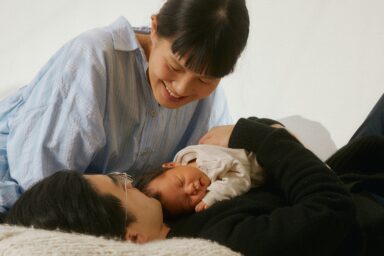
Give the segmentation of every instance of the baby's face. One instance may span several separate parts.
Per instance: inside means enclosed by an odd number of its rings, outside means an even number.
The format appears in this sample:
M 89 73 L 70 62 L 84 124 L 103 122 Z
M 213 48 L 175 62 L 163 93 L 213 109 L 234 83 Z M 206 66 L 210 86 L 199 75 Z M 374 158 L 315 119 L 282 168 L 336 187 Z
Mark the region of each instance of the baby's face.
M 211 183 L 207 175 L 206 175 L 196 167 L 188 166 L 177 166 L 164 172 L 164 173 L 157 177 L 148 184 L 148 189 L 153 192 L 158 194 L 163 207 L 167 209 L 172 216 L 173 216 L 194 211 L 195 206 L 199 203 L 206 194 L 208 187 Z

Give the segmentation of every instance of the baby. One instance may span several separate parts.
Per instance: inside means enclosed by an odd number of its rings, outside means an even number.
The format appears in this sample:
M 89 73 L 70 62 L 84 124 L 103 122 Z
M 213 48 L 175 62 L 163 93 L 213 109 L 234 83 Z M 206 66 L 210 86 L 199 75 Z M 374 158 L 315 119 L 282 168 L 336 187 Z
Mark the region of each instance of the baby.
M 175 216 L 193 211 L 200 212 L 219 201 L 232 198 L 248 191 L 253 186 L 261 185 L 264 178 L 262 169 L 257 162 L 254 154 L 241 149 L 233 149 L 210 145 L 194 145 L 185 148 L 178 152 L 175 157 L 173 162 L 163 164 L 163 169 L 146 174 L 136 180 L 136 187 L 140 189 L 149 196 L 153 196 L 160 200 L 166 213 L 171 216 Z

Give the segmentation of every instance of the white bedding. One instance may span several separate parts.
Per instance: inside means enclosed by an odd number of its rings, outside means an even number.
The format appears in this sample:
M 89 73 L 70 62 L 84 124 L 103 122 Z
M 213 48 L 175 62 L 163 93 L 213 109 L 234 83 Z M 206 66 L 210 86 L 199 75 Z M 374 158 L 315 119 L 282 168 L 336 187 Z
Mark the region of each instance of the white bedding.
M 170 255 L 180 255 L 206 256 L 210 255 L 231 256 L 238 256 L 239 254 L 225 247 L 211 241 L 200 239 L 177 238 L 151 242 L 143 245 L 134 244 L 129 242 L 125 242 L 105 239 L 101 237 L 97 237 L 85 235 L 55 231 L 49 231 L 30 228 L 19 227 L 4 225 L 0 225 L 0 256 L 21 256 L 26 255 L 30 256 L 53 255 L 112 255 L 149 256 L 157 255 L 161 256 Z

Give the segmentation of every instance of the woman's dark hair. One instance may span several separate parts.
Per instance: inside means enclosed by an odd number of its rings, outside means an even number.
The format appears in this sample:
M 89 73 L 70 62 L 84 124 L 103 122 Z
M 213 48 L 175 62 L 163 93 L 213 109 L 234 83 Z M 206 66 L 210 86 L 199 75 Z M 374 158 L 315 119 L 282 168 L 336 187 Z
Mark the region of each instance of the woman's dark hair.
M 171 48 L 173 53 L 181 57 L 186 56 L 186 67 L 198 73 L 220 78 L 232 72 L 237 61 L 246 44 L 249 32 L 249 20 L 248 11 L 246 7 L 245 0 L 167 0 L 157 15 L 157 32 L 159 36 L 169 39 L 173 41 Z
M 6 217 L 5 222 L 9 224 L 35 227 L 50 230 L 54 230 L 58 229 L 62 231 L 81 233 L 112 238 L 124 238 L 127 226 L 136 219 L 129 213 L 126 219 L 125 207 L 123 208 L 119 199 L 111 195 L 105 195 L 99 194 L 83 176 L 83 175 L 76 171 L 62 170 L 40 181 L 24 192 L 11 209 Z

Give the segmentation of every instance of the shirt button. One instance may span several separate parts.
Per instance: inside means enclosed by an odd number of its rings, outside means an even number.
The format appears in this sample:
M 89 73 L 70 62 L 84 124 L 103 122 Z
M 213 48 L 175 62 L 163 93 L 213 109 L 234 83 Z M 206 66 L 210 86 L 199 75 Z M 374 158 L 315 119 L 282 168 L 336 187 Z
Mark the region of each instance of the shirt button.
M 150 110 L 150 114 L 152 117 L 156 117 L 157 115 L 156 111 L 152 110 L 151 112 Z

